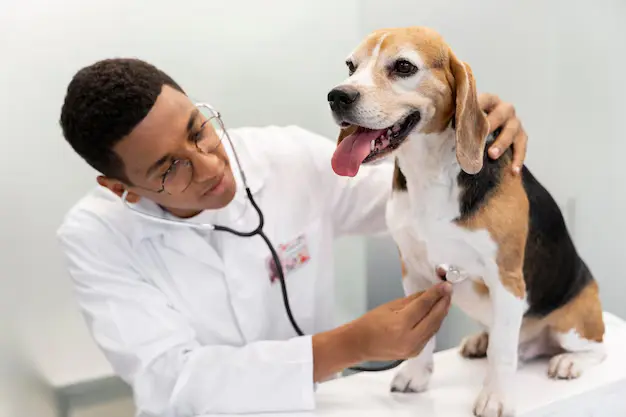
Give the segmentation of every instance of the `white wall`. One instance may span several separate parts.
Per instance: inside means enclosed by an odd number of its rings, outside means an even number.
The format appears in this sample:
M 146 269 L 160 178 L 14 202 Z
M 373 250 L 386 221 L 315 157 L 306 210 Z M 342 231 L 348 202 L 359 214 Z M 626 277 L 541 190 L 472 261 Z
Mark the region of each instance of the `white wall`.
M 124 0 L 91 1 L 5 0 L 0 7 L 0 78 L 3 155 L 0 176 L 4 207 L 1 219 L 3 279 L 9 279 L 23 301 L 19 317 L 22 332 L 45 377 L 55 384 L 63 385 L 108 374 L 109 368 L 85 331 L 81 318 L 76 314 L 69 284 L 56 243 L 54 233 L 64 213 L 86 190 L 95 185 L 95 173 L 75 155 L 61 137 L 57 121 L 67 83 L 79 68 L 101 58 L 117 56 L 137 56 L 153 63 L 172 75 L 195 98 L 212 103 L 221 110 L 227 125 L 297 124 L 327 135 L 334 141 L 336 132 L 326 104 L 326 92 L 345 74 L 344 57 L 357 40 L 355 15 L 356 1 L 317 0 L 308 2 L 240 0 L 217 1 L 197 0 L 175 3 L 163 0 L 128 1 Z M 364 264 L 354 260 L 362 257 L 363 242 L 357 239 L 340 242 L 338 253 L 344 254 L 346 261 L 338 263 L 337 270 L 352 280 L 347 286 L 340 286 L 341 317 L 351 317 L 364 308 Z
M 21 353 L 19 344 L 15 343 L 15 339 L 6 337 L 10 334 L 5 323 L 0 322 L 0 417 L 61 417 L 59 410 L 59 402 L 54 390 L 46 381 L 42 380 L 36 369 L 33 369 L 28 357 Z M 3 320 L 9 316 L 1 315 Z M 0 312 L 7 312 L 1 308 Z M 4 298 L 1 293 L 0 298 Z
M 364 0 L 361 4 L 360 37 L 377 28 L 416 25 L 430 26 L 441 32 L 460 58 L 472 65 L 479 90 L 494 93 L 515 105 L 530 137 L 527 164 L 565 210 L 570 203 L 574 209 L 565 213 L 580 252 L 597 277 L 606 309 L 626 318 L 626 305 L 623 300 L 626 289 L 626 273 L 622 265 L 626 252 L 622 237 L 626 235 L 626 172 L 623 167 L 626 144 L 623 122 L 626 112 L 624 70 L 626 64 L 626 4 L 623 0 L 571 1 L 567 2 L 534 0 L 518 1 L 484 0 L 469 2 L 465 0 L 392 0 L 388 1 Z M 458 342 L 461 335 L 468 333 L 473 325 L 454 309 L 441 332 L 439 347 L 447 347 Z M 368 243 L 368 263 L 377 270 L 398 270 L 395 252 L 381 250 L 388 242 L 376 240 Z M 368 293 L 370 306 L 402 293 L 399 285 L 393 285 L 387 276 L 369 276 L 368 287 L 379 289 L 376 293 Z

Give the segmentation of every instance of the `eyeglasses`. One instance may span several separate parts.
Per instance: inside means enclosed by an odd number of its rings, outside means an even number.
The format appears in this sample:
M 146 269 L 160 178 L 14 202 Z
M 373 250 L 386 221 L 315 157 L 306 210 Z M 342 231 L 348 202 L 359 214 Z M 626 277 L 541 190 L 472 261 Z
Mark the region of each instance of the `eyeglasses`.
M 208 104 L 196 104 L 199 111 L 195 124 L 191 129 L 191 138 L 195 144 L 198 151 L 203 154 L 210 154 L 216 150 L 220 145 L 225 135 L 225 129 L 219 113 Z M 175 159 L 169 166 L 164 173 L 160 175 L 161 181 L 161 188 L 155 192 L 159 193 L 166 192 L 171 195 L 183 193 L 189 186 L 193 180 L 194 176 L 194 171 L 192 162 L 188 159 Z

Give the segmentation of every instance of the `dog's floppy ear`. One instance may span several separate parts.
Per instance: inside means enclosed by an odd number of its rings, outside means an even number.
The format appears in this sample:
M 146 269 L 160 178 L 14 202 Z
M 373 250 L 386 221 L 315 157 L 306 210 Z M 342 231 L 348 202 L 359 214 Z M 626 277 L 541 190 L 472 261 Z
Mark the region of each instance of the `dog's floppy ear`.
M 340 128 L 340 131 L 337 140 L 336 144 L 339 145 L 344 138 L 350 135 L 355 132 L 358 128 L 358 127 L 354 125 L 351 125 L 345 128 Z
M 471 68 L 465 63 L 460 60 L 450 51 L 450 63 L 451 71 L 455 81 L 456 95 L 455 125 L 456 133 L 456 156 L 461 167 L 467 174 L 476 174 L 483 168 L 483 154 L 489 129 L 489 124 L 485 115 L 479 107 L 478 97 L 475 82 Z

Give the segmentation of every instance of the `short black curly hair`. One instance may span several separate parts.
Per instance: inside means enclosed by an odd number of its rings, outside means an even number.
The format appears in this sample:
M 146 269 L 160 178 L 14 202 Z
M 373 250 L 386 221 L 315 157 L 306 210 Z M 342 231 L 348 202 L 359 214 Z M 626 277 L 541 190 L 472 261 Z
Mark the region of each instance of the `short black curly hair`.
M 91 166 L 104 175 L 130 184 L 121 158 L 113 151 L 113 147 L 139 124 L 152 108 L 164 85 L 167 85 L 185 94 L 182 88 L 169 76 L 153 65 L 135 58 L 116 58 L 102 60 L 81 69 L 75 74 L 68 86 L 60 117 L 60 124 L 65 138 L 74 150 Z

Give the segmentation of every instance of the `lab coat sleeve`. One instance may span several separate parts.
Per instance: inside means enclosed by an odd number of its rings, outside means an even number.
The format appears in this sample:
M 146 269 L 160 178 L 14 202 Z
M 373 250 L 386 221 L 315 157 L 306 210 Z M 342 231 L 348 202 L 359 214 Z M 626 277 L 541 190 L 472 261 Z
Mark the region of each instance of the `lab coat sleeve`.
M 393 170 L 393 165 L 385 161 L 379 165 L 371 166 L 362 166 L 354 178 L 340 177 L 330 170 L 336 177 L 333 182 L 332 192 L 332 213 L 336 235 L 371 234 L 381 235 L 389 233 L 386 221 L 386 205 L 391 193 Z
M 158 288 L 149 283 L 133 265 L 131 251 L 123 238 L 116 239 L 111 231 L 103 232 L 101 227 L 89 227 L 88 221 L 74 227 L 66 227 L 58 235 L 74 282 L 79 304 L 92 335 L 118 375 L 132 386 L 139 416 L 185 416 L 244 413 L 308 411 L 314 409 L 313 363 L 311 337 L 305 336 L 283 341 L 261 341 L 238 347 L 223 345 L 201 345 L 187 319 L 170 305 L 167 299 Z
M 362 165 L 356 177 L 345 177 L 337 175 L 332 169 L 331 160 L 336 147 L 336 141 L 298 127 L 293 127 L 294 131 L 301 143 L 305 143 L 315 166 L 316 177 L 311 180 L 311 184 L 316 184 L 327 192 L 326 197 L 330 203 L 327 207 L 332 218 L 336 235 L 388 234 L 385 216 L 386 206 L 392 188 L 393 164 L 388 161 L 375 165 Z

